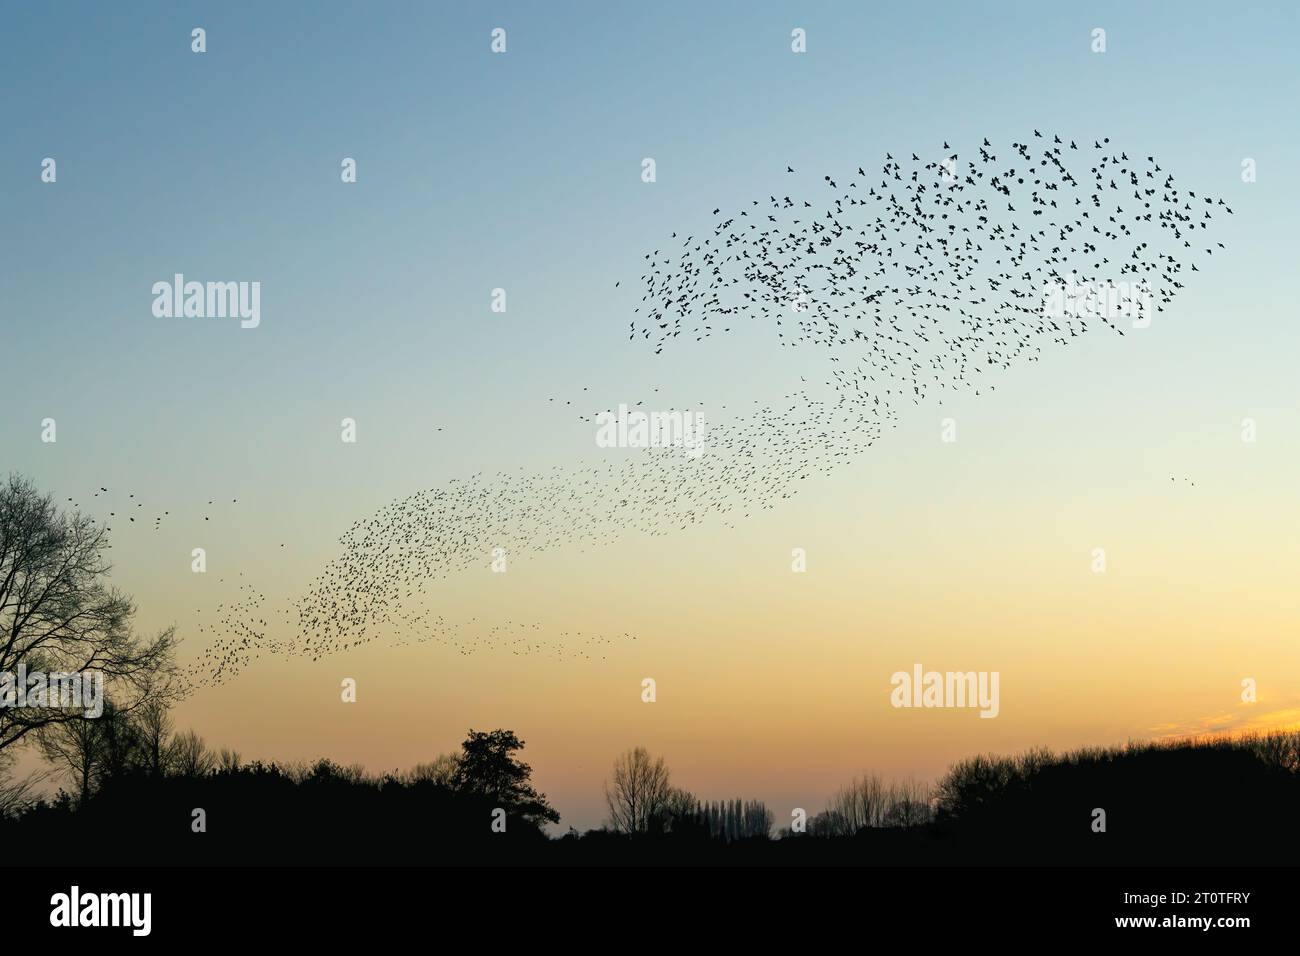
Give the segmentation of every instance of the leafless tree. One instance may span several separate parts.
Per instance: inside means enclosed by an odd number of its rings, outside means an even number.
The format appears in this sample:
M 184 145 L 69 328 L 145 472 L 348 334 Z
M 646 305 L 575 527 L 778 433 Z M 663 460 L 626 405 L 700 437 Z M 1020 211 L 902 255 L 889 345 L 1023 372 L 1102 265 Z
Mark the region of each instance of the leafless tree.
M 694 794 L 686 790 L 674 787 L 670 789 L 666 799 L 663 811 L 669 830 L 674 829 L 674 825 L 679 822 L 692 820 L 698 817 L 699 811 L 699 802 Z
M 173 741 L 171 758 L 172 772 L 177 775 L 189 778 L 205 777 L 214 767 L 213 757 L 206 747 L 202 738 L 193 731 L 187 731 L 176 736 Z
M 619 832 L 630 834 L 645 834 L 663 826 L 671 794 L 668 770 L 662 758 L 652 758 L 644 747 L 636 747 L 623 754 L 615 761 L 610 782 L 606 784 L 605 795 L 612 827 Z
M 882 825 L 909 828 L 922 826 L 930 822 L 933 815 L 930 793 L 925 785 L 913 779 L 909 779 L 891 784 L 888 790 L 889 801 Z
M 172 758 L 172 737 L 174 726 L 169 710 L 179 697 L 179 689 L 175 672 L 170 668 L 162 668 L 153 672 L 142 682 L 139 702 L 133 717 L 139 740 L 142 765 L 147 772 L 155 776 L 163 776 L 169 772 Z
M 744 838 L 770 838 L 774 825 L 775 820 L 773 812 L 761 801 L 746 801 L 743 805 L 743 809 L 740 834 Z
M 445 787 L 451 787 L 455 781 L 459 763 L 459 756 L 454 753 L 446 753 L 440 755 L 432 761 L 419 764 L 403 775 L 404 782 L 411 783 L 426 782 Z
M 161 776 L 169 773 L 172 756 L 171 740 L 173 724 L 166 702 L 158 698 L 149 701 L 138 710 L 136 719 L 143 765 L 151 775 Z
M 41 495 L 30 482 L 14 474 L 0 485 L 0 673 L 16 674 L 24 664 L 26 672 L 61 673 L 102 672 L 106 686 L 124 710 L 133 710 L 158 672 L 171 668 L 176 635 L 170 628 L 149 641 L 136 638 L 129 625 L 135 609 L 130 599 L 104 582 L 111 568 L 106 559 L 106 530 L 80 514 L 66 515 L 57 508 L 51 495 Z M 57 707 L 0 707 L 0 752 L 20 742 L 30 734 L 51 724 L 84 718 L 81 710 Z
M 48 772 L 38 771 L 16 778 L 10 776 L 13 766 L 16 761 L 12 753 L 0 752 L 0 820 L 12 815 L 19 814 L 35 799 L 37 788 Z
M 855 832 L 840 812 L 833 809 L 829 809 L 813 816 L 808 822 L 807 831 L 810 836 L 826 838 L 849 836 Z
M 741 798 L 700 804 L 696 817 L 707 833 L 714 838 L 729 842 L 734 840 L 758 838 L 770 838 L 775 816 L 761 801 L 746 801 Z
M 833 822 L 845 829 L 846 833 L 834 835 L 851 835 L 865 828 L 881 826 L 888 808 L 888 794 L 882 779 L 876 774 L 862 776 L 838 792 L 832 800 L 829 809 L 836 815 L 825 822 Z
M 55 771 L 63 773 L 72 781 L 78 801 L 82 801 L 92 792 L 98 781 L 103 757 L 103 736 L 99 720 L 83 717 L 79 719 L 48 724 L 37 731 L 36 740 L 45 759 L 54 765 Z
M 891 827 L 917 827 L 929 822 L 933 814 L 929 790 L 925 785 L 913 779 L 886 784 L 878 775 L 869 774 L 855 780 L 833 797 L 826 812 L 818 822 L 821 835 L 836 836 L 850 836 L 866 828 Z
M 242 757 L 238 752 L 232 748 L 223 747 L 218 752 L 216 758 L 216 767 L 218 772 L 225 773 L 232 773 L 238 771 L 242 765 Z

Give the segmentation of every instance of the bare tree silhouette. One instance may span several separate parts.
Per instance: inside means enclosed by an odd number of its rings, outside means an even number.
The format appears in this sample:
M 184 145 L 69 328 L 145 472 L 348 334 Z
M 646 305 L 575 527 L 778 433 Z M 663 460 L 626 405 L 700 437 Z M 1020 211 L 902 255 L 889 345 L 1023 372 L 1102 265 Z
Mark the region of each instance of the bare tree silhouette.
M 171 669 L 176 634 L 169 628 L 150 640 L 139 640 L 129 627 L 135 609 L 130 599 L 104 582 L 111 568 L 106 559 L 106 530 L 80 514 L 66 515 L 59 510 L 50 495 L 41 495 L 28 480 L 13 474 L 0 487 L 0 674 L 15 674 L 20 670 L 50 674 L 100 671 L 122 708 L 129 711 L 147 698 L 160 673 Z M 0 707 L 0 752 L 20 742 L 31 733 L 51 724 L 82 719 L 84 710 L 54 706 Z
M 95 719 L 83 717 L 79 719 L 49 724 L 37 731 L 36 740 L 45 759 L 54 765 L 55 771 L 66 775 L 72 782 L 79 802 L 84 802 L 97 784 L 101 768 L 103 750 L 101 726 Z
M 48 771 L 36 771 L 15 779 L 9 777 L 15 758 L 13 754 L 0 751 L 0 820 L 19 815 L 31 806 L 37 798 L 37 787 L 48 774 Z
M 173 740 L 170 747 L 170 764 L 172 772 L 179 776 L 193 779 L 207 775 L 214 768 L 214 761 L 203 740 L 198 734 L 191 730 L 177 735 Z
M 669 780 L 670 774 L 662 758 L 652 758 L 645 747 L 638 746 L 626 752 L 615 760 L 611 781 L 605 786 L 605 796 L 612 828 L 619 832 L 629 834 L 646 834 L 663 829 L 672 793 Z
M 438 755 L 433 761 L 418 764 L 402 776 L 403 781 L 410 784 L 425 782 L 438 786 L 449 788 L 453 786 L 460 766 L 460 755 L 453 753 Z

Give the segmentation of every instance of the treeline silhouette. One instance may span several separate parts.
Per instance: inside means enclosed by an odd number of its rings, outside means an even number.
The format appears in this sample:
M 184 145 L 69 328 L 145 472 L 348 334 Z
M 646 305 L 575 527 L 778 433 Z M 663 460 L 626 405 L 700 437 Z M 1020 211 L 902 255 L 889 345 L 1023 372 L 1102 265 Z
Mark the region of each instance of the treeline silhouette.
M 837 792 L 819 813 L 740 799 L 704 800 L 673 784 L 665 761 L 636 746 L 616 758 L 604 791 L 608 815 L 605 827 L 552 839 L 546 830 L 561 816 L 531 784 L 531 768 L 517 757 L 525 744 L 511 730 L 471 731 L 459 750 L 405 772 L 375 774 L 324 759 L 307 765 L 244 761 L 232 750 L 211 751 L 194 732 L 174 733 L 170 709 L 187 685 L 175 663 L 176 631 L 142 637 L 133 630 L 134 602 L 109 584 L 107 527 L 62 506 L 17 474 L 0 483 L 0 674 L 95 670 L 103 680 L 103 713 L 91 718 L 61 699 L 10 706 L 11 687 L 0 695 L 0 841 L 12 859 L 34 865 L 148 864 L 731 863 L 959 864 L 1040 863 L 1246 864 L 1295 862 L 1300 845 L 1300 733 L 1288 732 L 1052 753 L 1040 749 L 1015 757 L 978 756 L 958 762 L 932 789 L 912 781 L 888 783 L 867 774 Z M 40 775 L 14 780 L 11 773 L 21 749 L 36 749 L 65 786 L 55 797 L 40 796 Z
M 704 801 L 671 784 L 666 763 L 638 746 L 617 758 L 604 792 L 610 816 L 600 829 L 547 836 L 560 815 L 530 784 L 531 769 L 517 757 L 525 744 L 511 731 L 470 732 L 460 750 L 403 772 L 376 774 L 323 759 L 307 764 L 245 762 L 232 750 L 211 751 L 195 733 L 158 733 L 158 715 L 110 711 L 99 719 L 65 725 L 63 746 L 44 745 L 70 786 L 53 797 L 11 793 L 0 816 L 0 841 L 15 858 L 39 865 L 154 864 L 188 865 L 695 864 L 997 865 L 1002 864 L 1292 864 L 1300 843 L 1300 733 L 1287 732 L 1086 749 L 1057 754 L 1037 749 L 1014 757 L 978 756 L 957 762 L 932 789 L 913 781 L 891 783 L 869 774 L 846 785 L 819 812 L 774 811 L 755 800 Z

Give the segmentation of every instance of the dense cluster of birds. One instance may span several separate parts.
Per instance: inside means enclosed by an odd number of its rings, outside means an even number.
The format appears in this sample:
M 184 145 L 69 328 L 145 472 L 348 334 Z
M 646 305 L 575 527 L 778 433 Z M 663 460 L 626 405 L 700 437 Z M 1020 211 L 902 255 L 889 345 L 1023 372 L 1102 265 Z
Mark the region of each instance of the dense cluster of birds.
M 1126 321 L 1104 314 L 1052 314 L 1043 307 L 1047 287 L 1141 279 L 1158 315 L 1174 300 L 1197 257 L 1223 247 L 1207 238 L 1212 221 L 1227 204 L 1183 187 L 1151 157 L 1133 158 L 1100 139 L 1084 145 L 1034 131 L 1032 136 L 998 149 L 986 139 L 966 158 L 947 144 L 928 157 L 887 154 L 880 167 L 824 176 L 807 195 L 786 187 L 731 213 L 714 208 L 712 226 L 687 235 L 672 252 L 649 251 L 629 332 L 660 353 L 683 337 L 697 342 L 754 321 L 769 323 L 782 347 L 820 349 L 827 359 L 825 388 L 805 388 L 710 422 L 702 455 L 671 447 L 625 452 L 590 466 L 485 474 L 410 495 L 355 523 L 340 539 L 340 551 L 300 598 L 283 607 L 274 642 L 258 602 L 234 602 L 223 610 L 218 637 L 191 675 L 195 685 L 224 681 L 264 649 L 316 659 L 387 636 L 402 642 L 436 640 L 467 654 L 486 643 L 524 653 L 559 648 L 574 658 L 594 658 L 631 635 L 541 639 L 535 624 L 452 624 L 434 612 L 436 583 L 473 569 L 489 571 L 495 554 L 516 562 L 566 545 L 598 546 L 630 533 L 662 536 L 712 519 L 727 525 L 796 495 L 803 483 L 856 458 L 898 420 L 898 406 L 955 391 L 992 388 L 995 371 L 1040 358 L 1044 345 L 1065 345 L 1098 324 L 1124 335 Z
M 1044 288 L 1118 281 L 1129 275 L 1148 284 L 1157 314 L 1173 301 L 1200 252 L 1212 256 L 1216 244 L 1205 237 L 1216 211 L 1232 212 L 1226 203 L 1181 187 L 1152 157 L 1132 158 L 1103 139 L 1087 147 L 1036 131 L 1024 141 L 996 150 L 986 138 L 968 162 L 948 145 L 931 158 L 887 154 L 879 170 L 821 177 L 825 188 L 808 197 L 772 194 L 681 240 L 680 252 L 645 254 L 644 292 L 629 333 L 652 344 L 657 354 L 684 334 L 697 342 L 749 319 L 772 323 L 782 345 L 828 349 L 834 381 L 846 394 L 920 402 L 932 389 L 982 388 L 991 370 L 1039 357 L 1043 341 L 1065 345 L 1088 330 L 1091 317 L 1052 316 L 1044 307 Z M 1094 320 L 1124 335 L 1121 323 L 1101 312 Z

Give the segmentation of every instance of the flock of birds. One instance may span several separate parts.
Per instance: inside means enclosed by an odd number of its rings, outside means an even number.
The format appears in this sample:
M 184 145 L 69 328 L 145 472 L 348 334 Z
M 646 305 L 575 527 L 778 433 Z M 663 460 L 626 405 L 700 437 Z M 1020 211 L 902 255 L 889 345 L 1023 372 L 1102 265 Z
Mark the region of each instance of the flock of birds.
M 881 435 L 880 428 L 847 398 L 821 402 L 803 390 L 726 423 L 710 424 L 706 452 L 696 457 L 677 447 L 640 451 L 585 468 L 556 467 L 542 473 L 506 472 L 475 476 L 399 499 L 353 525 L 340 539 L 340 550 L 299 598 L 282 607 L 277 628 L 268 628 L 260 602 L 236 602 L 223 606 L 215 631 L 222 634 L 207 647 L 201 668 L 191 676 L 197 684 L 220 683 L 238 673 L 261 649 L 315 660 L 384 638 L 403 643 L 435 641 L 467 655 L 486 647 L 523 654 L 543 653 L 558 660 L 597 660 L 634 637 L 568 633 L 544 640 L 537 624 L 452 623 L 434 612 L 440 583 L 473 569 L 490 574 L 495 553 L 512 563 L 566 546 L 588 547 L 610 543 L 631 532 L 657 536 L 680 531 L 714 517 L 727 524 L 774 506 L 795 494 L 799 483 L 853 459 Z M 291 634 L 288 639 L 271 640 L 270 632 Z
M 471 570 L 489 571 L 495 552 L 517 562 L 565 546 L 600 546 L 625 535 L 665 535 L 711 520 L 729 524 L 780 504 L 807 482 L 857 458 L 898 421 L 899 406 L 956 391 L 993 388 L 995 371 L 1040 358 L 1044 345 L 1065 345 L 1097 324 L 1123 335 L 1125 322 L 1109 315 L 1048 315 L 1043 305 L 1047 285 L 1143 279 L 1158 315 L 1174 300 L 1197 257 L 1223 247 L 1207 238 L 1217 212 L 1232 213 L 1225 203 L 1183 187 L 1151 157 L 1133 158 L 1102 140 L 1082 145 L 1036 132 L 1002 149 L 984 139 L 967 161 L 946 143 L 932 156 L 886 154 L 881 167 L 821 178 L 808 193 L 786 187 L 735 211 L 713 210 L 713 225 L 685 236 L 672 252 L 648 252 L 630 332 L 659 354 L 683 337 L 697 342 L 754 321 L 769 325 L 781 347 L 819 349 L 827 360 L 825 389 L 803 388 L 710 423 L 703 455 L 664 447 L 608 457 L 596 465 L 476 475 L 399 499 L 353 525 L 341 538 L 339 551 L 300 597 L 268 617 L 262 595 L 246 585 L 204 630 L 213 640 L 187 674 L 192 687 L 224 682 L 264 652 L 319 659 L 384 637 L 401 643 L 437 641 L 467 655 L 485 644 L 519 653 L 554 653 L 574 660 L 597 659 L 632 636 L 541 635 L 540 625 L 449 621 L 436 612 L 439 583 Z
M 818 346 L 828 350 L 834 384 L 845 394 L 864 397 L 877 408 L 901 397 L 919 405 L 931 389 L 981 388 L 993 369 L 1006 368 L 1019 358 L 1038 359 L 1043 341 L 1063 345 L 1087 331 L 1090 318 L 1054 317 L 1043 306 L 1048 285 L 1107 283 L 1130 277 L 1147 282 L 1157 314 L 1183 289 L 1184 270 L 1199 271 L 1190 258 L 1224 246 L 1205 238 L 1216 211 L 1233 212 L 1224 202 L 1182 187 L 1151 157 L 1131 158 L 1102 139 L 1088 148 L 1034 131 L 1027 141 L 996 150 L 986 138 L 967 162 L 946 143 L 933 159 L 887 155 L 878 171 L 861 168 L 839 179 L 824 175 L 822 196 L 773 195 L 720 218 L 705 234 L 686 236 L 676 253 L 646 253 L 645 293 L 629 330 L 661 351 L 684 333 L 695 342 L 754 318 L 774 325 L 782 346 Z M 1122 335 L 1121 324 L 1103 313 L 1094 318 Z
M 299 639 L 276 638 L 274 634 L 300 634 L 302 602 L 290 602 L 274 612 L 267 610 L 267 596 L 248 583 L 240 583 L 233 597 L 215 607 L 215 622 L 199 624 L 197 633 L 208 638 L 199 657 L 180 671 L 179 693 L 182 697 L 200 687 L 223 684 L 263 656 L 310 658 L 314 662 L 327 654 L 361 646 L 369 641 L 359 638 L 327 645 Z M 636 639 L 626 632 L 616 637 L 566 630 L 549 637 L 541 623 L 500 622 L 490 623 L 474 617 L 456 622 L 427 608 L 404 609 L 396 606 L 383 617 L 383 635 L 397 647 L 437 643 L 467 657 L 486 646 L 518 656 L 546 655 L 561 663 L 605 659 L 617 641 Z

